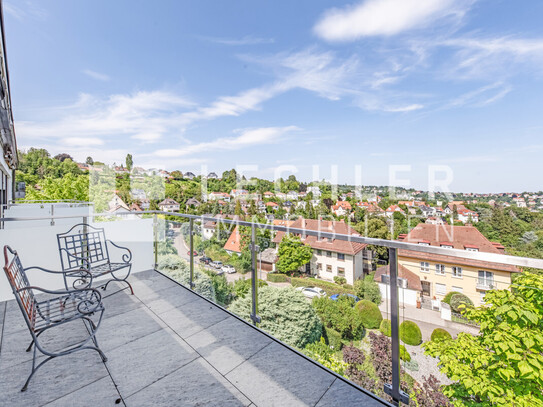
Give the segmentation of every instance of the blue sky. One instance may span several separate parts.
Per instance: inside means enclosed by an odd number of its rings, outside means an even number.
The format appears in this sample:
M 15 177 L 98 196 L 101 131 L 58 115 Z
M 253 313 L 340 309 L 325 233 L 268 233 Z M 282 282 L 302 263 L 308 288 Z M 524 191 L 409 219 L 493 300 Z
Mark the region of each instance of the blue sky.
M 270 178 L 294 172 L 302 180 L 337 178 L 338 183 L 403 184 L 427 190 L 431 168 L 443 179 L 448 173 L 450 190 L 482 192 L 541 190 L 543 139 L 543 1 L 451 0 L 372 0 L 348 2 L 313 0 L 258 2 L 253 0 L 221 1 L 102 1 L 4 0 L 6 34 L 18 147 L 44 147 L 54 154 L 67 151 L 80 161 L 90 154 L 96 160 L 119 163 L 131 152 L 137 166 L 196 171 L 222 171 L 236 166 L 247 175 Z

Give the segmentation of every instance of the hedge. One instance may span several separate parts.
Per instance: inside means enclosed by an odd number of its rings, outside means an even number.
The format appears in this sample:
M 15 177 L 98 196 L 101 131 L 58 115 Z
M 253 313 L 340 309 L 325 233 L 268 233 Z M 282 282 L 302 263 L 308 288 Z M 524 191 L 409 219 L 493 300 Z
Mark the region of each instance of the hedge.
M 420 329 L 416 323 L 412 321 L 405 321 L 400 324 L 400 338 L 405 344 L 416 346 L 420 344 L 422 340 L 422 335 Z
M 330 328 L 340 334 L 342 339 L 349 340 L 355 340 L 360 339 L 364 329 L 360 314 L 357 310 L 353 308 L 354 302 L 351 297 L 342 297 L 335 301 L 327 297 L 315 297 L 312 301 L 312 306 L 319 316 L 325 327 Z
M 267 276 L 267 281 L 278 283 L 283 282 L 287 282 L 288 280 L 287 276 L 285 274 L 277 273 L 268 273 Z
M 458 293 L 460 294 L 455 294 L 451 297 L 450 304 L 452 310 L 457 313 L 460 313 L 463 307 L 459 307 L 462 305 L 469 306 L 473 306 L 473 303 L 470 298 L 463 294 Z
M 376 304 L 368 300 L 361 300 L 355 305 L 356 309 L 360 312 L 360 316 L 363 324 L 366 329 L 376 329 L 380 327 L 381 322 L 383 319 L 381 312 Z
M 301 287 L 312 286 L 321 288 L 326 291 L 328 295 L 339 294 L 355 294 L 355 290 L 344 288 L 334 283 L 325 281 L 319 279 L 311 278 L 301 278 L 291 277 L 290 281 L 293 287 Z
M 386 336 L 389 337 L 391 336 L 391 321 L 388 319 L 383 319 L 381 323 L 379 328 L 381 333 Z
M 334 275 L 333 279 L 336 284 L 342 285 L 347 283 L 347 281 L 345 277 L 335 276 Z
M 453 339 L 450 333 L 444 329 L 442 328 L 435 328 L 431 335 L 431 341 L 440 341 Z
M 461 293 L 454 291 L 450 291 L 452 292 L 447 293 L 443 299 L 440 301 L 442 302 L 450 305 L 450 301 L 452 296 L 456 294 L 460 294 Z

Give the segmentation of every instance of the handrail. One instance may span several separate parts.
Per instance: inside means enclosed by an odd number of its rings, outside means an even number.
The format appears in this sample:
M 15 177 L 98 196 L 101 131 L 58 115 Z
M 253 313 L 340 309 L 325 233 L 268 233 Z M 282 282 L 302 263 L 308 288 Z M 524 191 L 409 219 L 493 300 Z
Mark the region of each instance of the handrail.
M 514 256 L 503 254 L 470 251 L 432 246 L 420 245 L 420 244 L 350 235 L 304 229 L 245 221 L 218 218 L 207 216 L 158 211 L 137 211 L 113 214 L 109 213 L 93 213 L 88 217 L 101 217 L 144 215 L 158 215 L 171 216 L 205 222 L 209 221 L 241 226 L 254 227 L 258 229 L 313 236 L 320 238 L 335 239 L 363 244 L 380 246 L 395 249 L 460 258 L 490 262 L 496 264 L 543 269 L 543 259 L 538 259 Z M 60 219 L 81 218 L 81 215 L 68 215 L 66 216 L 31 217 L 22 217 L 0 218 L 0 222 L 49 220 Z

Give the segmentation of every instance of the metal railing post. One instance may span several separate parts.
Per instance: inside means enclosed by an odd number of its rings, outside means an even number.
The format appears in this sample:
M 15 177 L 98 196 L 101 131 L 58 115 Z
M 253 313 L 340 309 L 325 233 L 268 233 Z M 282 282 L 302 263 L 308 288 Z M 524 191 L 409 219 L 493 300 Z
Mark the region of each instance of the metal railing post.
M 258 315 L 258 282 L 256 266 L 256 252 L 258 248 L 256 244 L 256 230 L 253 224 L 251 227 L 251 271 L 252 293 L 252 306 L 251 319 L 256 327 L 261 321 L 261 319 Z
M 189 282 L 191 290 L 192 288 L 193 290 L 195 285 L 194 285 L 193 281 L 194 275 L 194 243 L 193 239 L 194 233 L 194 227 L 193 220 L 192 217 L 189 221 L 189 233 L 190 265 L 190 278 Z
M 392 384 L 386 383 L 384 389 L 385 393 L 391 396 L 396 405 L 400 405 L 400 403 L 409 404 L 409 395 L 404 392 L 400 389 L 400 346 L 399 323 L 399 310 L 398 287 L 398 264 L 397 249 L 391 247 L 389 250 L 390 288 L 390 303 L 391 339 L 392 376 Z
M 54 210 L 54 206 L 55 205 L 51 204 L 51 218 L 50 225 L 53 226 L 55 225 Z
M 158 235 L 157 214 L 153 214 L 153 237 L 154 257 L 154 266 L 155 270 L 157 268 L 158 260 Z

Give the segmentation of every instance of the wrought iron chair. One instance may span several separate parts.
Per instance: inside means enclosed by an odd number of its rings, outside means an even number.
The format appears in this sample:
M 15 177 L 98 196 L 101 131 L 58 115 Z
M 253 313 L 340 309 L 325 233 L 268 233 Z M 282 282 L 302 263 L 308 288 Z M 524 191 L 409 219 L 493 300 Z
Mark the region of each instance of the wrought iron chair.
M 63 274 L 63 271 L 53 271 L 38 267 L 24 268 L 16 251 L 5 245 L 4 250 L 5 264 L 3 268 L 32 337 L 32 341 L 26 351 L 30 352 L 33 346 L 34 348 L 31 373 L 20 391 L 26 391 L 30 380 L 39 368 L 52 359 L 79 351 L 89 349 L 97 351 L 104 362 L 108 360 L 99 347 L 96 337 L 96 333 L 100 325 L 104 310 L 101 300 L 101 294 L 97 289 L 88 288 L 60 291 L 53 291 L 30 285 L 26 272 L 30 270 L 39 270 L 50 273 Z M 39 337 L 45 332 L 52 328 L 64 325 L 70 322 L 82 320 L 88 332 L 88 337 L 59 351 L 46 350 L 40 343 Z M 48 357 L 36 366 L 36 349 Z M 86 278 L 92 282 L 92 276 L 89 272 Z M 38 300 L 35 294 L 43 293 Z M 90 318 L 95 315 L 96 322 Z
M 87 287 L 91 286 L 86 277 L 89 272 L 94 279 L 110 274 L 111 278 L 102 282 L 98 287 L 105 290 L 110 282 L 115 281 L 125 283 L 126 287 L 112 293 L 107 296 L 128 288 L 134 293 L 131 285 L 127 280 L 130 274 L 132 265 L 132 254 L 129 249 L 116 244 L 110 240 L 106 239 L 103 228 L 97 228 L 85 223 L 75 225 L 65 233 L 57 234 L 57 239 L 66 289 L 77 288 L 77 284 Z M 120 262 L 111 262 L 109 250 L 111 246 L 124 252 Z

